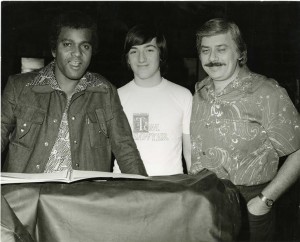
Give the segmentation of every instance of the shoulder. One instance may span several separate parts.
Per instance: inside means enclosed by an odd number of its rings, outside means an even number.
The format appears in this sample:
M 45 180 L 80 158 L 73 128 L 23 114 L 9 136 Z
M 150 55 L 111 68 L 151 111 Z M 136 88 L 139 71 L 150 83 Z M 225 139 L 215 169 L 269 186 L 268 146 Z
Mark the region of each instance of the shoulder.
M 9 81 L 12 82 L 17 85 L 25 85 L 30 82 L 38 75 L 38 71 L 34 71 L 32 72 L 22 73 L 16 74 L 9 76 Z
M 129 91 L 132 89 L 132 85 L 133 81 L 132 81 L 128 82 L 128 83 L 124 85 L 119 88 L 118 87 L 118 92 L 122 92 Z
M 120 97 L 121 98 L 128 95 L 133 91 L 134 91 L 133 85 L 133 81 L 131 81 L 129 82 L 123 86 L 119 88 L 118 89 L 118 93 Z
M 89 84 L 88 85 L 88 90 L 101 91 L 109 92 L 110 91 L 116 91 L 116 87 L 106 78 L 98 73 L 96 73 L 88 72 L 86 75 Z
M 16 74 L 9 76 L 8 81 L 6 84 L 5 88 L 5 92 L 9 92 L 13 91 L 14 92 L 20 93 L 25 89 L 29 89 L 26 87 L 29 87 L 29 83 L 30 83 L 35 79 L 38 74 L 38 72 L 34 71 L 35 72 L 22 73 Z
M 192 97 L 192 95 L 189 89 L 186 88 L 178 84 L 172 82 L 166 79 L 165 79 L 167 87 L 167 89 L 171 91 L 171 92 L 175 92 L 176 94 L 185 96 L 190 97 L 188 96 Z
M 251 92 L 260 93 L 267 93 L 272 94 L 282 90 L 283 89 L 278 83 L 275 79 L 266 77 L 266 76 L 259 74 L 251 72 L 250 76 L 252 84 L 251 91 Z

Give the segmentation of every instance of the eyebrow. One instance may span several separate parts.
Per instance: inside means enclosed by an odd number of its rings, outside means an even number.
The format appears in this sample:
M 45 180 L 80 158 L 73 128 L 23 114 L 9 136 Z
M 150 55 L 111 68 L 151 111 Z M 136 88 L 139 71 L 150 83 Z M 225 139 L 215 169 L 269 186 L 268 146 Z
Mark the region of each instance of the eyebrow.
M 219 45 L 215 46 L 217 47 L 228 47 L 228 45 L 226 44 L 221 44 Z M 201 45 L 201 48 L 209 48 L 211 47 L 207 46 Z
M 64 39 L 59 40 L 62 42 L 66 41 L 73 42 L 73 43 L 75 42 L 71 39 L 64 38 Z M 86 44 L 86 43 L 91 45 L 91 41 L 90 41 L 85 40 L 79 43 L 80 44 Z
M 151 47 L 158 48 L 158 47 L 152 44 L 148 44 L 144 46 L 146 47 L 144 48 Z M 131 47 L 132 48 L 130 49 L 135 48 L 136 50 L 137 46 L 139 46 L 139 45 L 135 45 Z

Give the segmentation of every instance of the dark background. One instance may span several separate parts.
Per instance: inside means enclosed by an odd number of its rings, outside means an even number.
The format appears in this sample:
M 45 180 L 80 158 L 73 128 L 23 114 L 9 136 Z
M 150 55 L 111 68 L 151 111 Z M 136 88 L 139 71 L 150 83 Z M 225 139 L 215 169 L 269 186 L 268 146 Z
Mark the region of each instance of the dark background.
M 237 23 L 241 30 L 248 47 L 248 66 L 253 71 L 276 79 L 288 92 L 295 105 L 299 108 L 300 54 L 300 2 L 203 2 L 174 1 L 148 2 L 69 2 L 43 2 L 23 2 L 2 1 L 1 7 L 1 92 L 5 86 L 8 76 L 20 72 L 21 68 L 21 57 L 45 58 L 47 64 L 52 58 L 48 42 L 48 28 L 53 17 L 61 11 L 73 9 L 79 9 L 90 14 L 98 21 L 100 31 L 99 35 L 100 51 L 93 59 L 89 70 L 100 73 L 109 79 L 115 86 L 119 87 L 127 83 L 132 77 L 122 64 L 121 57 L 124 39 L 129 28 L 136 24 L 146 22 L 159 26 L 164 32 L 167 38 L 169 53 L 169 70 L 165 77 L 171 81 L 189 88 L 193 94 L 196 81 L 201 80 L 205 75 L 198 61 L 196 74 L 189 71 L 189 67 L 184 64 L 184 58 L 193 58 L 197 61 L 197 54 L 195 46 L 195 30 L 207 20 L 217 17 L 226 17 Z M 300 241 L 300 216 L 299 199 L 300 193 L 299 184 L 294 186 L 277 203 L 279 218 L 277 233 L 278 241 Z
M 207 20 L 217 17 L 226 17 L 236 22 L 241 30 L 248 47 L 248 65 L 251 70 L 275 79 L 287 89 L 292 99 L 298 107 L 299 103 L 299 88 L 296 80 L 300 78 L 300 2 L 192 2 L 184 1 L 178 2 L 174 1 L 146 2 L 76 2 L 53 2 L 20 2 L 2 1 L 2 41 L 1 84 L 4 89 L 8 75 L 20 72 L 20 57 L 37 57 L 46 59 L 46 65 L 52 58 L 48 42 L 48 28 L 53 16 L 64 10 L 79 9 L 88 13 L 97 19 L 100 29 L 99 37 L 100 51 L 93 59 L 90 70 L 101 73 L 119 88 L 130 80 L 131 76 L 121 62 L 121 54 L 126 33 L 133 25 L 144 22 L 152 23 L 160 27 L 166 35 L 169 51 L 169 70 L 165 77 L 172 81 L 188 88 L 193 92 L 195 83 L 198 79 L 202 79 L 205 75 L 200 64 L 197 77 L 189 72 L 188 67 L 184 65 L 183 58 L 193 58 L 198 59 L 195 44 L 195 30 Z

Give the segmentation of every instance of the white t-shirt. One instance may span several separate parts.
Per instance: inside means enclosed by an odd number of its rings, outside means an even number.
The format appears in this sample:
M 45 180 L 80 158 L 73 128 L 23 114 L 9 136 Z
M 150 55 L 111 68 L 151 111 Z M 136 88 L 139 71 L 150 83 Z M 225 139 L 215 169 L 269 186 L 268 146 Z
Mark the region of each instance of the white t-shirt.
M 132 130 L 133 136 L 149 176 L 162 175 L 169 175 L 183 173 L 182 158 L 182 134 L 189 134 L 190 120 L 192 105 L 192 95 L 189 90 L 181 86 L 171 82 L 163 78 L 161 83 L 154 87 L 147 88 L 138 86 L 132 81 L 120 88 L 118 90 L 122 106 L 127 117 Z M 115 160 L 114 172 L 121 172 Z

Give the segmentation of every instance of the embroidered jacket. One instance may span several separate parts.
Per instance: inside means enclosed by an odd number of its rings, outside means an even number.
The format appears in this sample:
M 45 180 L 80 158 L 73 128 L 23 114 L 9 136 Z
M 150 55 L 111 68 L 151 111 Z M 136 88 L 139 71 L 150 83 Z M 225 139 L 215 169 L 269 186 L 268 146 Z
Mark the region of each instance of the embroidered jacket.
M 44 172 L 52 148 L 58 136 L 59 127 L 61 122 L 63 113 L 67 104 L 67 97 L 60 89 L 56 87 L 51 74 L 53 70 L 47 66 L 40 71 L 15 75 L 10 77 L 3 93 L 1 102 L 2 106 L 1 117 L 1 152 L 9 144 L 8 153 L 4 164 L 3 171 L 33 173 Z M 68 110 L 68 120 L 72 168 L 83 170 L 111 171 L 111 151 L 120 164 L 122 173 L 147 174 L 132 136 L 131 130 L 123 110 L 115 87 L 99 74 L 87 72 L 77 86 L 79 88 L 71 98 Z
M 206 168 L 214 172 L 221 178 L 230 179 L 235 185 L 250 185 L 261 184 L 270 181 L 275 176 L 278 166 L 279 157 L 288 155 L 300 148 L 300 123 L 299 114 L 285 90 L 277 84 L 275 80 L 250 72 L 248 68 L 244 67 L 240 71 L 237 78 L 226 87 L 220 94 L 216 95 L 214 91 L 214 85 L 212 79 L 208 77 L 196 84 L 196 90 L 193 100 L 191 123 L 192 159 L 192 165 L 190 173 L 197 173 L 201 168 Z

